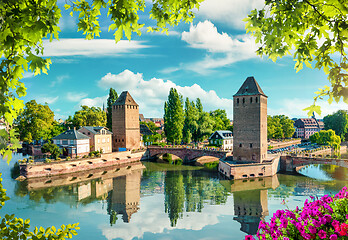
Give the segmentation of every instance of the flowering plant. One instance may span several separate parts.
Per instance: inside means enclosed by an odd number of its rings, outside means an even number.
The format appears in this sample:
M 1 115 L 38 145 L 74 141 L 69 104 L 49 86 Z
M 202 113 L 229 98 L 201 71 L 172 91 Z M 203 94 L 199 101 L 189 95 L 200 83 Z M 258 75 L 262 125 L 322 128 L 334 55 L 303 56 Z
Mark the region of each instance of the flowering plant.
M 325 239 L 331 240 L 342 239 L 348 239 L 348 196 L 347 187 L 344 187 L 339 193 L 331 197 L 327 195 L 316 199 L 313 196 L 311 201 L 306 200 L 302 209 L 297 208 L 293 211 L 287 210 L 277 210 L 274 214 L 269 223 L 261 221 L 258 228 L 257 236 L 259 240 L 282 240 L 303 239 L 307 240 L 314 239 L 318 240 Z M 249 235 L 244 238 L 247 240 L 254 240 L 253 236 Z

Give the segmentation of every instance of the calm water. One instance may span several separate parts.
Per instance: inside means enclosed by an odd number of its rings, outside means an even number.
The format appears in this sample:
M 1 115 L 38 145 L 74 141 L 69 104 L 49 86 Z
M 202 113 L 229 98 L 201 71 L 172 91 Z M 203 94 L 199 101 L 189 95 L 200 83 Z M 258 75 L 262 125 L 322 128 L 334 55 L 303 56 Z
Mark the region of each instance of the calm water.
M 0 210 L 0 217 L 7 213 L 14 213 L 17 217 L 30 218 L 32 226 L 49 226 L 80 222 L 80 229 L 75 239 L 244 239 L 245 234 L 255 234 L 260 219 L 269 219 L 277 209 L 288 207 L 292 209 L 299 205 L 303 205 L 304 200 L 312 196 L 319 196 L 336 193 L 346 184 L 348 169 L 332 166 L 312 166 L 302 169 L 301 173 L 324 180 L 320 180 L 300 175 L 289 175 L 279 174 L 273 177 L 253 180 L 235 181 L 221 180 L 215 172 L 207 172 L 195 167 L 179 167 L 150 163 L 137 164 L 130 167 L 108 169 L 107 171 L 76 175 L 68 178 L 44 179 L 28 182 L 17 182 L 11 179 L 10 168 L 5 162 L 1 160 L 0 165 L 3 176 L 3 183 L 11 200 L 6 202 L 5 206 Z M 15 156 L 11 163 L 13 164 L 19 156 Z

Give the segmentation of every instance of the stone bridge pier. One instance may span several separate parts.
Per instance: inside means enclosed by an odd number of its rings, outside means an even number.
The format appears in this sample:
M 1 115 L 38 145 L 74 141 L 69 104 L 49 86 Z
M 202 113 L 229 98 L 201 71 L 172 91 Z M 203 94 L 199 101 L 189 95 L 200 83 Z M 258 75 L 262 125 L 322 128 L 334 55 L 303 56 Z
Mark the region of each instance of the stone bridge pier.
M 231 152 L 225 151 L 220 151 L 201 149 L 196 149 L 180 147 L 173 147 L 173 148 L 149 146 L 147 150 L 147 155 L 150 159 L 156 156 L 166 154 L 164 153 L 172 154 L 182 159 L 184 163 L 192 162 L 196 160 L 197 158 L 205 156 L 209 156 L 219 158 L 219 159 L 224 158 L 232 154 Z

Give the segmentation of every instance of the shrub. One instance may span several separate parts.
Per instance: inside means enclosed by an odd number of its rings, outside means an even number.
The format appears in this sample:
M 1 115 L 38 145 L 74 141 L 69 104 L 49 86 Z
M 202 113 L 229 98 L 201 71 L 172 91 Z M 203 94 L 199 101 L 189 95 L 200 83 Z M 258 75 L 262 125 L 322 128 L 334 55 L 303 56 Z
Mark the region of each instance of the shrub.
M 51 163 L 51 159 L 47 158 L 45 159 L 45 163 Z
M 29 163 L 34 163 L 34 161 L 35 160 L 31 159 L 30 158 Z
M 70 159 L 72 158 L 68 156 L 66 159 L 68 161 L 72 160 Z
M 277 239 L 328 239 L 332 240 L 348 238 L 348 196 L 347 187 L 343 187 L 339 193 L 331 197 L 327 195 L 315 200 L 315 198 L 311 196 L 311 203 L 307 199 L 304 204 L 304 207 L 300 209 L 297 207 L 294 211 L 286 210 L 277 210 L 271 219 L 270 223 L 261 221 L 258 228 L 257 237 L 264 240 Z M 245 237 L 245 239 L 255 239 L 250 235 Z

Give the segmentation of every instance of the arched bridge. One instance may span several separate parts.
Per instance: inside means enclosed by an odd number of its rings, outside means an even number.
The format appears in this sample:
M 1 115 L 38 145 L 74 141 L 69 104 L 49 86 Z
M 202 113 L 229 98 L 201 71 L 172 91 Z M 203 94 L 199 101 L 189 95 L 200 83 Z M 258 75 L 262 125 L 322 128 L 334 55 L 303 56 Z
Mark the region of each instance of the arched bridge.
M 348 159 L 337 159 L 323 158 L 303 157 L 285 156 L 281 156 L 280 159 L 280 170 L 290 172 L 296 171 L 296 168 L 299 167 L 307 165 L 318 164 L 326 164 L 339 166 L 343 167 L 348 168 Z
M 185 162 L 190 162 L 200 157 L 206 156 L 210 156 L 215 157 L 220 159 L 225 157 L 232 154 L 230 153 L 232 152 L 224 151 L 213 150 L 203 149 L 186 148 L 182 147 L 165 147 L 149 146 L 147 150 L 148 152 L 148 156 L 150 157 L 154 157 L 157 155 L 161 155 L 166 153 L 175 155 L 176 156 L 180 158 Z

